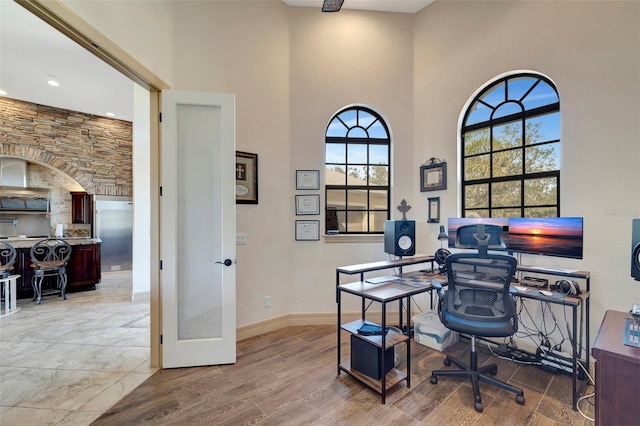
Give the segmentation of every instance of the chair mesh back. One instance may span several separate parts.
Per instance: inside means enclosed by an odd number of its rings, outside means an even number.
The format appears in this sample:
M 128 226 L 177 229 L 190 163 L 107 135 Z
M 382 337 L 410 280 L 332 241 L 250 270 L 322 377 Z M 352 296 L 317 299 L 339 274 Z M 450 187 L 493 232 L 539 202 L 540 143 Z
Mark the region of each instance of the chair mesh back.
M 451 315 L 474 321 L 500 321 L 509 320 L 514 317 L 515 303 L 509 293 L 509 288 L 512 276 L 515 272 L 516 260 L 510 256 L 500 255 L 489 255 L 482 257 L 472 254 L 461 253 L 452 255 L 447 258 L 448 286 L 447 309 Z

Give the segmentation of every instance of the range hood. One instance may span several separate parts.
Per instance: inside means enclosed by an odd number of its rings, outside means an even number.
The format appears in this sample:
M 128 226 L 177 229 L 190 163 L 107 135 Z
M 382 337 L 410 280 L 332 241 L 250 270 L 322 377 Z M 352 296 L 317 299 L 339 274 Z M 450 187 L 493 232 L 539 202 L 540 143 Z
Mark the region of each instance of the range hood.
M 50 190 L 42 188 L 27 188 L 27 164 L 26 160 L 16 158 L 4 157 L 0 157 L 0 212 L 33 213 L 45 213 L 49 211 L 49 206 Z

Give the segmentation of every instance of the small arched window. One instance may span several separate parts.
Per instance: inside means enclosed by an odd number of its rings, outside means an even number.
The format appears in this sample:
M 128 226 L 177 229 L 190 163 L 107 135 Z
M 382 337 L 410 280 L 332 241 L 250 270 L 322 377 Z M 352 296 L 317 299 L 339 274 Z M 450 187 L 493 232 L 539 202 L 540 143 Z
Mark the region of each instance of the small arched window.
M 371 109 L 360 106 L 351 106 L 341 110 L 333 116 L 328 125 L 325 136 L 325 202 L 326 233 L 355 234 L 384 232 L 384 222 L 390 218 L 390 137 L 387 125 L 380 115 Z
M 560 114 L 559 99 L 556 87 L 547 77 L 533 73 L 518 73 L 499 78 L 480 90 L 479 94 L 473 99 L 465 113 L 461 130 L 462 200 L 462 217 L 555 217 L 560 215 Z

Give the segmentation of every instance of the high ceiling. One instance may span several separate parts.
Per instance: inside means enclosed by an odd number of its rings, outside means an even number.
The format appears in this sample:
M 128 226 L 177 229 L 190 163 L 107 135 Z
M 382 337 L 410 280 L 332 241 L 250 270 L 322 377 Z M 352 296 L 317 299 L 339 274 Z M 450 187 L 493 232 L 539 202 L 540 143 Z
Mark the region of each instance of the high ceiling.
M 133 121 L 133 84 L 130 80 L 11 0 L 0 0 L 0 90 L 5 91 L 7 97 L 35 103 L 103 116 L 110 112 L 118 119 Z M 352 9 L 408 13 L 416 13 L 434 0 L 344 0 L 343 9 Z M 283 0 L 287 5 L 321 8 L 323 0 Z M 46 82 L 53 79 L 60 83 L 60 87 L 52 87 Z

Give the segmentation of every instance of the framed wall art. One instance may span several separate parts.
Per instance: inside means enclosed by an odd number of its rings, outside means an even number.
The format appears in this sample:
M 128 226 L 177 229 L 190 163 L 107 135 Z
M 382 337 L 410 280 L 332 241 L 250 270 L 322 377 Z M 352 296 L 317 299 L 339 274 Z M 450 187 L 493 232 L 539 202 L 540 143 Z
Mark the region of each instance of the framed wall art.
M 432 197 L 428 199 L 428 223 L 440 223 L 440 197 Z
M 236 164 L 235 171 L 236 177 L 236 204 L 258 204 L 258 154 L 236 151 Z
M 296 220 L 295 223 L 296 227 L 295 232 L 295 241 L 315 241 L 319 240 L 319 220 Z
M 446 162 L 440 160 L 433 157 L 425 163 L 420 166 L 420 188 L 421 192 L 440 190 L 446 190 L 446 181 L 447 173 Z
M 319 195 L 295 195 L 296 215 L 320 215 L 320 199 Z
M 315 190 L 319 189 L 319 170 L 296 170 L 296 190 Z

